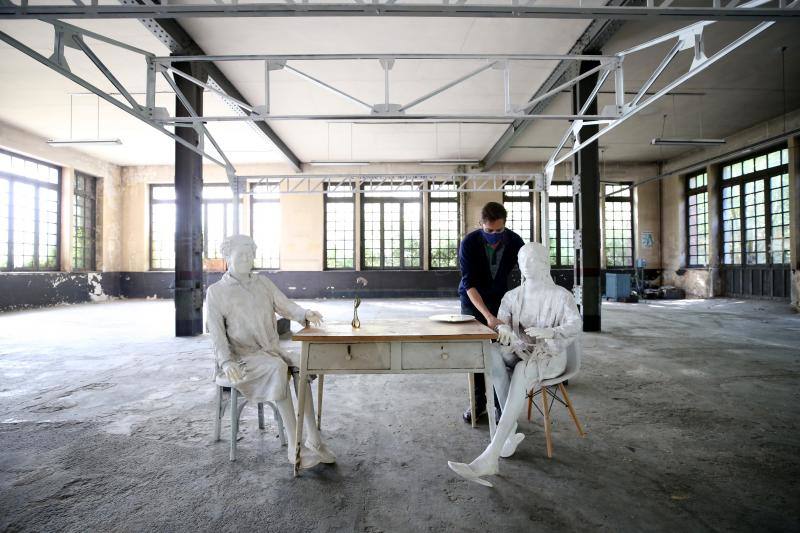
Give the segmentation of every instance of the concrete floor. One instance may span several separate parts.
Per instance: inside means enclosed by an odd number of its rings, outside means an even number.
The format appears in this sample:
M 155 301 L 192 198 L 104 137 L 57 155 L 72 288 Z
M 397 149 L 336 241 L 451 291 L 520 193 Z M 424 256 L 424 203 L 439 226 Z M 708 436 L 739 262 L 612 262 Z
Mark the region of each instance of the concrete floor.
M 446 460 L 471 460 L 486 445 L 487 424 L 473 430 L 459 418 L 467 402 L 465 375 L 390 376 L 330 376 L 326 385 L 323 429 L 340 462 L 334 466 L 319 466 L 294 480 L 270 417 L 266 431 L 258 431 L 254 407 L 245 408 L 239 461 L 228 462 L 226 441 L 211 444 L 213 387 L 209 380 L 213 361 L 208 338 L 172 338 L 172 302 L 126 301 L 0 314 L 0 530 L 73 531 L 209 530 L 316 531 L 519 531 L 600 529 L 610 531 L 677 530 L 797 530 L 800 526 L 800 316 L 790 314 L 785 303 L 716 300 L 603 305 L 604 333 L 585 335 L 583 372 L 570 383 L 570 393 L 589 436 L 579 439 L 563 407 L 555 410 L 553 459 L 546 459 L 541 420 L 520 426 L 528 436 L 513 459 L 503 461 L 493 490 L 464 481 L 448 471 Z M 455 300 L 366 300 L 360 310 L 361 318 L 415 316 L 458 310 Z M 349 321 L 349 301 L 306 302 L 322 311 L 329 321 Z

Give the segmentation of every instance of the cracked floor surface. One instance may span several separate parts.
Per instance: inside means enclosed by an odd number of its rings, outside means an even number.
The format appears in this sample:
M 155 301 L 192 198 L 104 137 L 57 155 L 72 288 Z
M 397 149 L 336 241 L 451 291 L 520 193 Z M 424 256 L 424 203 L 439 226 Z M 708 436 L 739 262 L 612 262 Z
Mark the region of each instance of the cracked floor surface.
M 472 460 L 486 445 L 487 424 L 473 430 L 459 419 L 468 401 L 465 375 L 328 376 L 324 398 L 323 432 L 339 459 L 335 466 L 318 466 L 294 480 L 270 415 L 265 431 L 258 430 L 254 406 L 244 408 L 237 462 L 228 462 L 226 426 L 222 442 L 212 443 L 212 356 L 208 337 L 174 338 L 172 302 L 130 300 L 0 314 L 0 531 L 237 531 L 529 531 L 598 529 L 608 531 L 797 530 L 800 526 L 800 316 L 789 313 L 786 303 L 716 299 L 603 305 L 603 333 L 583 335 L 583 367 L 568 389 L 588 435 L 579 439 L 565 409 L 554 409 L 554 459 L 546 458 L 541 418 L 519 425 L 527 435 L 513 459 L 503 461 L 493 490 L 460 479 L 446 467 L 446 460 Z M 422 316 L 459 310 L 456 300 L 365 300 L 358 312 L 363 322 L 378 317 Z M 351 302 L 325 300 L 299 303 L 321 310 L 328 321 L 350 321 Z

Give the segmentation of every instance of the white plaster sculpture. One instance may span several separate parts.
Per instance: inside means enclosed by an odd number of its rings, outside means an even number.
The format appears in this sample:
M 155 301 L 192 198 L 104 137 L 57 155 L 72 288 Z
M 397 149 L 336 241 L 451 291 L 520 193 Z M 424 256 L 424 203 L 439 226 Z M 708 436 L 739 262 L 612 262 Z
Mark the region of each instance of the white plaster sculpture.
M 224 385 L 225 378 L 252 403 L 269 401 L 275 404 L 284 422 L 288 441 L 288 455 L 290 463 L 295 463 L 296 416 L 291 394 L 288 389 L 289 368 L 297 365 L 280 346 L 275 313 L 303 324 L 322 325 L 322 316 L 318 312 L 304 309 L 290 300 L 268 279 L 252 272 L 256 248 L 254 241 L 249 236 L 235 235 L 224 239 L 221 249 L 229 268 L 220 281 L 207 289 L 208 327 L 215 349 L 217 361 L 217 382 Z M 310 387 L 305 404 L 304 425 L 305 445 L 301 447 L 300 468 L 309 468 L 321 462 L 335 463 L 335 456 L 324 443 L 316 426 Z
M 492 378 L 497 396 L 503 407 L 502 415 L 495 434 L 490 444 L 479 457 L 470 463 L 448 462 L 449 467 L 462 477 L 486 486 L 493 486 L 481 477 L 499 473 L 499 457 L 511 457 L 524 437 L 523 433 L 516 433 L 518 418 L 523 411 L 527 391 L 544 380 L 560 376 L 566 369 L 566 349 L 577 339 L 582 327 L 582 320 L 574 298 L 571 292 L 555 284 L 550 276 L 549 254 L 546 247 L 537 243 L 529 243 L 519 250 L 518 260 L 523 279 L 522 285 L 504 294 L 497 317 L 505 324 L 498 327 L 498 343 L 493 344 L 492 363 Z

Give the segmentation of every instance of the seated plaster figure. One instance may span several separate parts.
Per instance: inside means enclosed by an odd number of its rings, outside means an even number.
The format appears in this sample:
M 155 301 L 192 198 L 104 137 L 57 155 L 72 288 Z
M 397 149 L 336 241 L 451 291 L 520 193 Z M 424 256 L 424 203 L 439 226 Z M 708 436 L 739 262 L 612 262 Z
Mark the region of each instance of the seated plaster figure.
M 449 467 L 460 476 L 486 486 L 493 486 L 481 477 L 499 473 L 499 457 L 510 457 L 524 438 L 523 433 L 516 433 L 518 419 L 524 408 L 527 391 L 540 384 L 542 380 L 554 378 L 564 373 L 566 366 L 566 350 L 577 338 L 582 329 L 582 320 L 572 293 L 565 288 L 557 286 L 550 276 L 550 264 L 548 248 L 538 243 L 528 243 L 519 251 L 518 260 L 523 279 L 522 285 L 504 294 L 497 317 L 505 324 L 498 326 L 498 343 L 493 344 L 492 363 L 492 378 L 498 399 L 503 406 L 502 415 L 492 441 L 480 456 L 470 463 L 448 462 Z
M 321 314 L 312 310 L 306 310 L 290 300 L 268 279 L 252 272 L 256 248 L 254 241 L 249 236 L 236 235 L 226 238 L 221 247 L 222 254 L 227 260 L 228 270 L 219 281 L 211 285 L 207 290 L 208 328 L 214 344 L 218 369 L 216 379 L 222 385 L 226 379 L 252 403 L 269 401 L 275 404 L 284 422 L 288 441 L 288 455 L 290 463 L 295 463 L 296 416 L 291 394 L 288 389 L 289 368 L 297 365 L 280 346 L 275 313 L 300 323 L 318 326 L 323 322 Z M 304 434 L 307 440 L 301 448 L 299 468 L 309 468 L 319 463 L 334 463 L 336 458 L 323 441 L 316 425 L 310 389 L 305 403 Z

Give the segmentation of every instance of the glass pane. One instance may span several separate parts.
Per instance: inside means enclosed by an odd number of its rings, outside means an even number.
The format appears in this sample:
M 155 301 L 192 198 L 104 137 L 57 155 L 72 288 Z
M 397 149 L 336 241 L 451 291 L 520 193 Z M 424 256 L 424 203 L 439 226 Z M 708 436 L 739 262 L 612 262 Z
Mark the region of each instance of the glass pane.
M 281 209 L 279 201 L 253 201 L 252 206 L 252 236 L 257 246 L 256 254 L 255 267 L 262 269 L 280 269 L 281 223 Z

